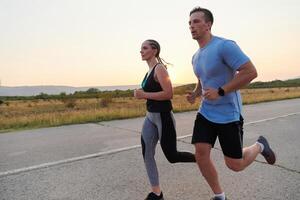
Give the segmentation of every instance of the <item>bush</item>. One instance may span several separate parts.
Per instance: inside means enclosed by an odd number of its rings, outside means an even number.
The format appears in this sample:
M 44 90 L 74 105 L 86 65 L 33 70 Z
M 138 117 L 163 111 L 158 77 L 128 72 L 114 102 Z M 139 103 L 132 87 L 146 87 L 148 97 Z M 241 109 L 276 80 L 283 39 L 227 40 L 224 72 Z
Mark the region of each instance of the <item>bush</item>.
M 64 99 L 63 101 L 66 107 L 69 108 L 75 108 L 76 106 L 76 99 L 70 98 L 72 99 Z
M 88 93 L 96 93 L 100 91 L 96 88 L 90 88 L 85 92 Z
M 101 107 L 108 107 L 108 105 L 112 102 L 112 98 L 110 97 L 105 97 L 101 99 L 100 104 Z
M 45 93 L 41 92 L 40 94 L 35 96 L 36 99 L 43 99 L 44 100 L 49 98 L 49 95 Z

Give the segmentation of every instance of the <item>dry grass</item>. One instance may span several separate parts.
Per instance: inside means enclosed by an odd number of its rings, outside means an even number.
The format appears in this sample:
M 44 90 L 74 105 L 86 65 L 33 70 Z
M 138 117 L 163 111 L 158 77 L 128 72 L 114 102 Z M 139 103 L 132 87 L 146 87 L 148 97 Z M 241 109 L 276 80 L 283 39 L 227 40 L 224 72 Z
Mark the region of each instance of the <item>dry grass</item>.
M 270 101 L 287 99 L 298 98 L 300 97 L 300 87 L 292 87 L 288 88 L 280 88 L 260 89 L 245 89 L 241 90 L 241 93 L 243 97 L 243 104 L 251 104 L 255 103 L 264 102 Z
M 67 124 L 72 124 L 103 121 L 115 119 L 120 119 L 136 117 L 145 115 L 145 100 L 137 100 L 132 97 L 127 98 L 101 99 L 70 99 L 62 101 L 58 100 L 49 100 L 11 101 L 1 105 L 0 108 L 0 132 L 15 130 L 44 127 L 55 126 Z M 242 90 L 243 102 L 245 104 L 294 98 L 300 98 L 300 87 L 296 88 L 249 89 Z M 190 105 L 185 99 L 185 95 L 175 95 L 172 102 L 173 102 L 174 112 L 180 112 L 194 110 L 198 109 L 200 102 Z

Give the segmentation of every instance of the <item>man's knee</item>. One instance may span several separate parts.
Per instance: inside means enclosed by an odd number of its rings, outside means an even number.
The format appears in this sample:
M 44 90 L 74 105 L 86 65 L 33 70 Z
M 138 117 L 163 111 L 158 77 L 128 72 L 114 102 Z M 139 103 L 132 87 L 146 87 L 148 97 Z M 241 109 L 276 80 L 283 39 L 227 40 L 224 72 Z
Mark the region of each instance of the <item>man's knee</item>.
M 197 161 L 205 161 L 209 159 L 210 157 L 211 146 L 210 144 L 206 144 L 202 143 L 204 144 L 200 143 L 202 144 L 195 144 L 195 156 Z
M 238 172 L 243 170 L 244 169 L 244 165 L 243 167 L 242 162 L 238 161 L 227 161 L 225 162 L 227 167 L 233 171 Z

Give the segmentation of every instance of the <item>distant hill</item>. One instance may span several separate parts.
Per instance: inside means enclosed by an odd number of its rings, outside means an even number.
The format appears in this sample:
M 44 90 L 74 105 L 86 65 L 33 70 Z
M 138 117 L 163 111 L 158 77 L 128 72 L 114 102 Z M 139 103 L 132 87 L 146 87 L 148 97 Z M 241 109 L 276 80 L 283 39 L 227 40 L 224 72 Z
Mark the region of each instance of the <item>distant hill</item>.
M 180 86 L 174 87 L 173 92 L 176 94 L 181 94 L 179 95 L 184 94 L 185 94 L 189 91 L 193 91 L 193 88 L 194 90 L 196 84 L 194 83 L 192 84 L 188 84 Z
M 23 96 L 25 97 L 38 95 L 42 93 L 52 95 L 58 95 L 62 93 L 71 94 L 82 91 L 86 91 L 91 88 L 95 88 L 101 91 L 127 90 L 131 90 L 141 87 L 138 85 L 125 85 L 121 86 L 100 86 L 82 87 L 60 86 L 28 86 L 10 87 L 4 86 L 0 87 L 0 96 Z M 262 82 L 260 81 L 251 83 L 247 88 L 267 88 L 290 87 L 300 87 L 300 77 L 295 79 L 291 79 L 282 81 L 283 80 L 277 80 L 266 82 Z M 196 84 L 191 84 L 181 85 L 175 84 L 174 91 L 175 94 L 184 94 L 188 91 L 192 91 Z
M 271 88 L 290 87 L 300 87 L 300 78 L 295 78 L 297 79 L 292 79 L 281 81 L 283 80 L 277 80 L 266 82 L 262 82 L 260 81 L 249 84 L 246 88 L 252 89 L 257 88 Z M 195 87 L 195 84 L 189 84 L 180 86 L 174 88 L 174 93 L 177 94 L 184 94 L 188 91 L 192 91 Z
M 295 78 L 297 79 L 291 79 L 283 81 L 281 80 L 275 80 L 267 82 L 254 82 L 250 84 L 247 88 L 271 88 L 288 87 L 299 87 L 300 85 L 300 78 Z
M 127 85 L 123 86 L 101 86 L 81 87 L 61 86 L 26 86 L 10 87 L 4 86 L 0 87 L 0 96 L 34 96 L 43 93 L 51 95 L 54 95 L 62 93 L 71 94 L 77 91 L 86 91 L 90 88 L 96 88 L 102 91 L 112 91 L 117 89 L 121 90 L 134 89 L 140 87 L 137 85 Z

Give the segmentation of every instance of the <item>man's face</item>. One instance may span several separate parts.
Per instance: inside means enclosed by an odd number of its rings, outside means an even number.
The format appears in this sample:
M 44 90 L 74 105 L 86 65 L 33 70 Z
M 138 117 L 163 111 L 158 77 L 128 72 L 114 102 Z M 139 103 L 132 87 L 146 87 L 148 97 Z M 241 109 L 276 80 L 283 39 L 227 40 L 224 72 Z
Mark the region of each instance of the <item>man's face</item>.
M 190 16 L 189 25 L 189 26 L 193 39 L 197 40 L 202 38 L 205 34 L 210 31 L 211 23 L 209 22 L 205 22 L 204 13 L 202 12 L 195 12 Z

